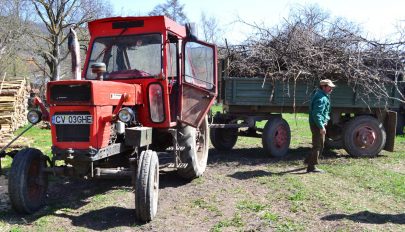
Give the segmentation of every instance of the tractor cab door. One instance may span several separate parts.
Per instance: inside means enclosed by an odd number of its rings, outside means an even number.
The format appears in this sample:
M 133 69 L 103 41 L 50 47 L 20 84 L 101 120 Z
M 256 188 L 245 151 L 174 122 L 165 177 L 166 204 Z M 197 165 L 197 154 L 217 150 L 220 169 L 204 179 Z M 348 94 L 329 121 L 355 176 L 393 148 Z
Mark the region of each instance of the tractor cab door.
M 194 127 L 198 127 L 208 112 L 210 107 L 214 103 L 217 92 L 217 73 L 216 50 L 215 45 L 193 40 L 194 41 L 185 41 L 182 51 L 183 57 L 181 94 L 180 121 Z

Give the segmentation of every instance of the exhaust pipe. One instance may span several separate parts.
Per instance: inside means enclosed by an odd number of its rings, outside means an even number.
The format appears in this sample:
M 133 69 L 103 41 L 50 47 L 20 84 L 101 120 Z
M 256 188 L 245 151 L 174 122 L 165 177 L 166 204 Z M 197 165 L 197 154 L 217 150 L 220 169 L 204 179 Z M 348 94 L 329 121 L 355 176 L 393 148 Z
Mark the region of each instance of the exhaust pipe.
M 68 48 L 71 54 L 72 66 L 72 70 L 71 70 L 75 80 L 81 80 L 81 69 L 80 50 L 80 46 L 77 37 L 77 35 L 73 28 L 70 28 L 70 30 L 68 38 Z

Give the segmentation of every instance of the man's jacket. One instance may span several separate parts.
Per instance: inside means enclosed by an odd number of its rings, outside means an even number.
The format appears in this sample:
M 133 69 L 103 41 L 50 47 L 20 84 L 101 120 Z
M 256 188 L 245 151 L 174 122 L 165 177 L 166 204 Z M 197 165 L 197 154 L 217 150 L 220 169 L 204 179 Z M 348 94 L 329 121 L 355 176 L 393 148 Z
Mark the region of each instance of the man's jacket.
M 311 102 L 309 108 L 309 120 L 310 124 L 315 125 L 319 128 L 322 129 L 326 125 L 330 118 L 330 99 L 328 95 L 322 90 L 318 89 L 311 99 Z

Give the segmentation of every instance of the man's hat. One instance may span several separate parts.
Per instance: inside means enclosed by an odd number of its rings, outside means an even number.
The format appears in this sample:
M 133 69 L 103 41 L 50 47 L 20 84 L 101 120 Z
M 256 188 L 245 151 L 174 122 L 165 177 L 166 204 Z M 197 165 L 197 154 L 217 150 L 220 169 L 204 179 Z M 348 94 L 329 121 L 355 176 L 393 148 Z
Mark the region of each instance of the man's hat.
M 337 86 L 334 84 L 333 83 L 330 79 L 323 79 L 325 80 L 321 80 L 320 83 L 321 86 L 325 85 L 329 86 L 333 88 Z

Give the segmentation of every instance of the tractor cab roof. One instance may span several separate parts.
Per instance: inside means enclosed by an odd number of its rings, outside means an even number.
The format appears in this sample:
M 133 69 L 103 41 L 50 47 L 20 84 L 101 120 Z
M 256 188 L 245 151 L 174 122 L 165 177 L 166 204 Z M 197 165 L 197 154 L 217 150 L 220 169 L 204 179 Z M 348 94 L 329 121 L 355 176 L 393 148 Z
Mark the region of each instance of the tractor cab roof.
M 166 16 L 145 16 L 143 17 L 117 17 L 105 18 L 92 21 L 88 23 L 88 26 L 91 37 L 99 37 L 112 36 L 133 34 L 160 33 L 165 34 L 166 31 L 169 31 L 179 36 L 184 37 L 186 36 L 186 30 L 184 26 L 180 25 Z

